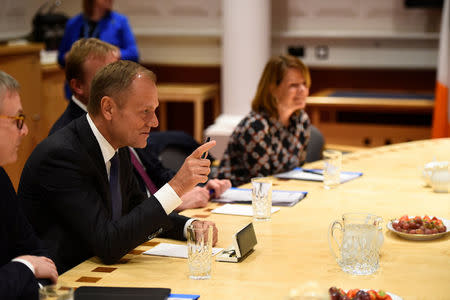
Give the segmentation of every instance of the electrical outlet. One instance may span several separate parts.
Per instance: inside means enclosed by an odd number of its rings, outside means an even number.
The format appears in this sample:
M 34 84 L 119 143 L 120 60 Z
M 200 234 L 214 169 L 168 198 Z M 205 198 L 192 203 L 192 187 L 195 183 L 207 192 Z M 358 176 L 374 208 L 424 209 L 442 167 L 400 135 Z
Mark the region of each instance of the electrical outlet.
M 329 54 L 329 50 L 328 46 L 324 45 L 320 45 L 315 47 L 315 54 L 316 58 L 320 60 L 324 60 L 328 59 Z
M 303 58 L 305 54 L 304 51 L 304 47 L 302 46 L 289 46 L 288 48 L 288 52 L 290 55 L 298 57 Z

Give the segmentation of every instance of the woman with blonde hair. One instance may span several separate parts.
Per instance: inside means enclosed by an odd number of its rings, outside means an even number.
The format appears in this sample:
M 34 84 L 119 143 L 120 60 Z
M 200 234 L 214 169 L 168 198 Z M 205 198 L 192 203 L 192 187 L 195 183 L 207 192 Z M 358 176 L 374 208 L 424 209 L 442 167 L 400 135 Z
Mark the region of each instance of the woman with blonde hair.
M 290 170 L 305 163 L 306 150 L 310 135 L 310 119 L 304 110 L 311 83 L 309 71 L 300 59 L 289 55 L 273 56 L 266 65 L 259 82 L 256 94 L 252 102 L 252 110 L 237 126 L 233 132 L 220 164 L 218 178 L 230 179 L 234 187 L 249 182 L 252 177 L 267 176 Z

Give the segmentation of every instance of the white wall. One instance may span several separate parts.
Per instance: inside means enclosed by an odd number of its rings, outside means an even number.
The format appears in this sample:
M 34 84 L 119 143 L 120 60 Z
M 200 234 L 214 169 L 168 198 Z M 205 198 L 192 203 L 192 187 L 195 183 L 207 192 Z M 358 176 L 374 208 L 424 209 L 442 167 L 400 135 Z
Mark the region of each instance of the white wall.
M 299 46 L 304 48 L 304 60 L 309 66 L 346 67 L 435 68 L 436 63 L 440 14 L 440 10 L 432 9 L 405 9 L 403 0 L 341 0 L 337 1 L 321 0 L 272 0 L 272 54 L 286 53 L 288 46 Z M 134 28 L 141 51 L 143 61 L 154 63 L 171 64 L 220 65 L 222 21 L 220 0 L 155 0 L 151 1 L 137 0 L 115 0 L 116 9 L 128 15 Z M 319 59 L 315 53 L 318 46 L 328 46 L 328 59 Z
M 33 17 L 39 8 L 48 1 L 40 0 L 1 0 L 0 5 L 0 40 L 4 40 L 24 37 L 32 31 L 32 21 Z M 81 9 L 81 2 L 75 1 L 62 0 L 61 5 L 54 11 L 58 11 L 73 15 Z M 55 3 L 52 0 L 50 4 Z
M 288 46 L 304 46 L 304 60 L 309 66 L 350 67 L 435 68 L 437 60 L 437 50 L 440 19 L 440 10 L 426 9 L 407 9 L 403 7 L 405 0 L 272 0 L 272 54 L 285 53 Z M 129 17 L 139 45 L 142 61 L 150 63 L 196 65 L 221 65 L 221 41 L 222 23 L 221 0 L 115 0 L 115 9 Z M 31 22 L 31 17 L 43 1 L 31 0 L 2 0 L 3 8 L 0 13 L 0 35 L 18 28 L 23 31 L 26 26 L 31 30 L 31 25 L 23 25 Z M 81 1 L 64 0 L 60 9 L 72 16 L 81 10 Z M 316 55 L 317 46 L 328 46 L 328 59 L 319 59 Z

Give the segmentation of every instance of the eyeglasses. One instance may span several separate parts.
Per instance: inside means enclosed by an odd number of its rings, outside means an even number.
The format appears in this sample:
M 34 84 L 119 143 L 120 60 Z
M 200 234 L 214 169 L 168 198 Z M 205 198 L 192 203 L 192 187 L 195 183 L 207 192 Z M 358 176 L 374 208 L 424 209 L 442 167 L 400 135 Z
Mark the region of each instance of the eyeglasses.
M 0 118 L 11 119 L 15 119 L 16 121 L 16 125 L 19 130 L 21 130 L 23 127 L 25 119 L 25 115 L 21 113 L 17 116 L 12 116 L 0 115 Z

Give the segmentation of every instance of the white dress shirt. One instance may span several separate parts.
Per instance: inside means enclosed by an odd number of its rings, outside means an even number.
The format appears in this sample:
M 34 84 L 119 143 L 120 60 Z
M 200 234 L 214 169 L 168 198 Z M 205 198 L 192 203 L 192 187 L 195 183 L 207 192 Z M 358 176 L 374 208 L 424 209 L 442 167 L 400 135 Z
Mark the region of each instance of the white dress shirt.
M 169 215 L 175 208 L 179 206 L 182 202 L 180 198 L 172 188 L 169 183 L 167 183 L 157 191 L 154 195 L 155 197 L 160 203 L 167 215 Z M 110 159 L 115 155 L 116 151 L 112 146 L 100 132 L 95 125 L 88 113 L 86 116 L 90 127 L 100 147 L 105 164 L 108 177 L 110 177 L 110 170 L 111 164 Z M 185 237 L 187 236 L 187 227 L 196 219 L 189 219 L 185 224 L 183 232 Z M 77 104 L 79 103 L 73 101 Z M 82 106 L 79 107 L 83 108 Z
M 176 193 L 167 182 L 162 188 L 157 191 L 154 195 L 160 203 L 167 214 L 170 214 L 175 208 L 179 206 L 182 202 Z M 106 170 L 109 178 L 110 174 L 110 170 L 111 164 L 110 160 L 115 154 L 116 150 L 112 146 L 103 136 L 99 131 L 92 120 L 89 114 L 87 114 L 87 119 L 90 126 L 99 144 L 104 160 L 106 166 Z

